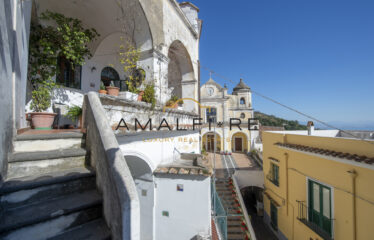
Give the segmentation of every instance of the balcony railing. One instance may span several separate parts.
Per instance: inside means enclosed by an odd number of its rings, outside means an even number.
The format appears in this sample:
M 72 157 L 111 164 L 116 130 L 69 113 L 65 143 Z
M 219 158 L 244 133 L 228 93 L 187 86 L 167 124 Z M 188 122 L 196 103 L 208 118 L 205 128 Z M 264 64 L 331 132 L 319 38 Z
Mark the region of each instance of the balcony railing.
M 324 216 L 324 215 L 317 212 L 310 207 L 308 207 L 305 203 L 301 201 L 297 201 L 298 205 L 298 214 L 297 219 L 303 223 L 312 230 L 325 240 L 333 240 L 333 225 L 334 219 Z

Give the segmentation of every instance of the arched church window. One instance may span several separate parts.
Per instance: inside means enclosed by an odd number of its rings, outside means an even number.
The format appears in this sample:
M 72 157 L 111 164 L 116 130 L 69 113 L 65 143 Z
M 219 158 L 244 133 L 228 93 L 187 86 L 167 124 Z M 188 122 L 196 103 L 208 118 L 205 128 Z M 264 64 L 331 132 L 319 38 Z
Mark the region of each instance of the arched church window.
M 245 105 L 245 99 L 242 97 L 240 100 L 240 105 Z
M 245 114 L 243 113 L 241 113 L 240 116 L 241 119 L 244 119 L 245 118 Z

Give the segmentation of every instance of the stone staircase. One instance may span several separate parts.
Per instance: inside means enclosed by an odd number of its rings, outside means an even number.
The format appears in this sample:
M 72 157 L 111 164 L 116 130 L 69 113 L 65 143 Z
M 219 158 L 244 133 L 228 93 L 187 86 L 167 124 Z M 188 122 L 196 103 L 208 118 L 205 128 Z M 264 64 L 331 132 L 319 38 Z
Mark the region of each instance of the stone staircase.
M 243 215 L 243 211 L 240 205 L 236 191 L 234 186 L 230 177 L 226 178 L 222 178 L 216 179 L 216 190 L 227 215 L 227 240 L 246 240 L 250 239 L 248 231 L 248 227 L 246 226 L 245 219 Z
M 105 222 L 102 215 L 102 198 L 96 188 L 96 173 L 87 166 L 88 155 L 84 147 L 84 137 L 82 133 L 74 132 L 67 133 L 61 133 L 34 135 L 18 135 L 14 144 L 14 152 L 10 157 L 8 165 L 8 176 L 0 190 L 0 239 L 26 239 L 30 240 L 45 239 L 67 239 L 71 240 L 80 239 L 90 239 L 97 240 L 110 239 L 110 231 Z

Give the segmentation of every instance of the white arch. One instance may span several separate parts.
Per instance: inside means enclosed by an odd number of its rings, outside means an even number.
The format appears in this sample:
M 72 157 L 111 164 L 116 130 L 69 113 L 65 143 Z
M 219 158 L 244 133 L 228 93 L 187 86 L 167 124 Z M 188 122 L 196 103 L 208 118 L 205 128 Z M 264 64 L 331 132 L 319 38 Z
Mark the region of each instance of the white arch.
M 126 160 L 126 156 L 134 156 L 139 158 L 145 161 L 151 170 L 153 172 L 156 168 L 156 167 L 148 157 L 142 153 L 137 151 L 123 151 L 122 149 L 122 154 L 123 152 L 124 156 Z

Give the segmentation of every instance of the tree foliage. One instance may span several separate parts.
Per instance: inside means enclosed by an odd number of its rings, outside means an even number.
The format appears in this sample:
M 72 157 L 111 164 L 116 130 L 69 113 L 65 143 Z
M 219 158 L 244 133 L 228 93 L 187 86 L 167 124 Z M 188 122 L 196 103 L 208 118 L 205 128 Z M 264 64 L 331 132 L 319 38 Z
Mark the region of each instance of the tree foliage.
M 300 124 L 299 123 L 297 120 L 287 120 L 280 118 L 277 117 L 273 115 L 268 115 L 257 111 L 255 112 L 254 113 L 254 117 L 260 121 L 261 125 L 266 126 L 272 126 L 283 127 L 287 130 L 306 130 L 307 128 L 307 126 Z
M 92 56 L 87 45 L 99 35 L 95 29 L 84 29 L 81 21 L 77 19 L 66 17 L 61 14 L 48 11 L 42 13 L 40 19 L 50 23 L 46 26 L 39 23 L 32 22 L 30 32 L 29 55 L 28 78 L 32 87 L 32 102 L 31 107 L 34 111 L 39 112 L 47 110 L 50 105 L 51 92 L 57 86 L 53 78 L 57 73 L 57 61 L 58 57 L 63 56 L 71 62 L 72 69 L 77 65 L 83 65 L 86 59 Z
M 130 92 L 137 93 L 139 92 L 138 88 L 140 87 L 143 82 L 145 78 L 145 72 L 144 70 L 137 67 L 137 62 L 139 61 L 140 55 L 140 49 L 136 48 L 131 42 L 124 42 L 124 38 L 122 36 L 121 39 L 121 43 L 119 47 L 119 61 L 120 63 L 123 67 L 124 73 L 125 71 L 127 78 L 126 83 Z

